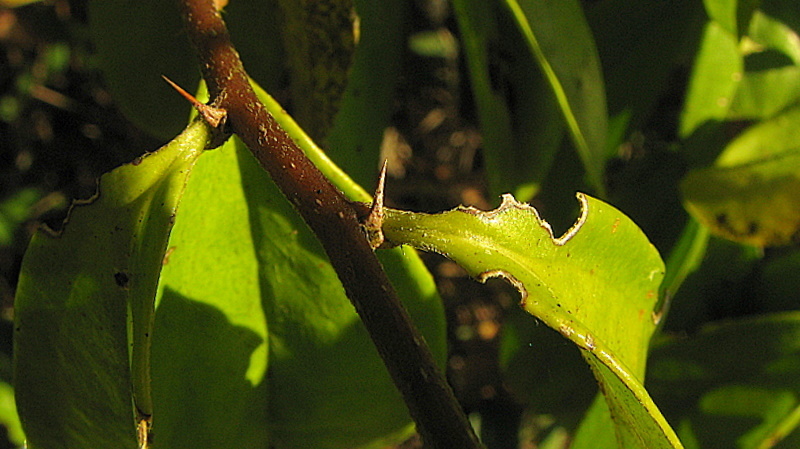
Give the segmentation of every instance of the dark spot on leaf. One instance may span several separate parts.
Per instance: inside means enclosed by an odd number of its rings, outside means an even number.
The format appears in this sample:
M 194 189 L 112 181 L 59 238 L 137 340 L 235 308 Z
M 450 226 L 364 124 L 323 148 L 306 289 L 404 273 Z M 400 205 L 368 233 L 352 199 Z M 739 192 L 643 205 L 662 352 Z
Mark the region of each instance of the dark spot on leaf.
M 790 238 L 790 241 L 795 244 L 800 244 L 800 224 L 798 224 L 795 231 Z
M 114 278 L 117 285 L 122 288 L 127 288 L 129 283 L 129 275 L 123 272 L 117 272 L 114 274 Z
M 726 214 L 725 213 L 721 213 L 717 215 L 716 214 L 715 220 L 718 225 L 723 227 L 727 225 L 727 221 L 728 219 Z
M 756 234 L 758 232 L 759 228 L 758 224 L 755 222 L 750 222 L 748 227 L 747 234 L 751 236 Z

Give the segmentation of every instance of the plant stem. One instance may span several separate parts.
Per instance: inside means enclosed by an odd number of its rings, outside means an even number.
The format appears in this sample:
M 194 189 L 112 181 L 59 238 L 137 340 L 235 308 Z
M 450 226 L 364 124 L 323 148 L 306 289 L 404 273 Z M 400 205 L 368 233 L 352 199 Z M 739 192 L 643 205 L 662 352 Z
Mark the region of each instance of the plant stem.
M 229 124 L 301 215 L 321 242 L 348 296 L 369 332 L 395 383 L 402 394 L 426 446 L 438 449 L 467 449 L 481 447 L 453 393 L 436 364 L 424 339 L 412 323 L 371 247 L 361 226 L 355 208 L 336 187 L 332 185 L 279 125 L 256 96 L 222 19 L 211 0 L 179 0 L 188 34 L 199 56 L 202 72 L 215 107 L 227 110 Z

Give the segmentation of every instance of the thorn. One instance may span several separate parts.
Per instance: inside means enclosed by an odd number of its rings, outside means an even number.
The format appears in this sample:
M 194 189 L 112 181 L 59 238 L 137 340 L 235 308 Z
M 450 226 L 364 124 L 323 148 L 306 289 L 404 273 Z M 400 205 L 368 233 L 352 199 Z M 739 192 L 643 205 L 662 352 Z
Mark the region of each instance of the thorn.
M 382 231 L 382 227 L 384 218 L 384 192 L 387 169 L 387 161 L 384 160 L 379 177 L 378 184 L 375 191 L 369 213 L 363 224 L 366 231 L 369 242 L 373 249 L 376 249 L 384 243 L 384 236 Z
M 227 112 L 225 109 L 217 108 L 204 104 L 198 100 L 191 94 L 179 86 L 167 77 L 162 74 L 162 78 L 168 83 L 195 108 L 206 123 L 213 128 L 218 129 L 225 123 L 227 116 Z

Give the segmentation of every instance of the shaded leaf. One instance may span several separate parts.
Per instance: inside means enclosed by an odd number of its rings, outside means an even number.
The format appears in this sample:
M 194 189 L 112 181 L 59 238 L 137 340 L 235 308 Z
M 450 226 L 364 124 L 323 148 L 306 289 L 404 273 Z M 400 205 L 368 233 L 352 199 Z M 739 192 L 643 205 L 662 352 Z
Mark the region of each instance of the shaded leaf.
M 183 26 L 177 3 L 154 0 L 131 2 L 124 0 L 93 0 L 88 2 L 88 12 L 91 35 L 98 54 L 98 60 L 106 83 L 121 111 L 135 124 L 156 137 L 167 140 L 173 136 L 183 127 L 191 106 L 171 88 L 160 76 L 165 75 L 181 86 L 192 88 L 197 85 L 200 78 L 194 54 L 183 32 Z
M 588 23 L 592 29 L 603 70 L 610 122 L 620 128 L 623 121 L 625 130 L 615 133 L 624 138 L 632 130 L 640 129 L 652 115 L 652 110 L 668 88 L 677 68 L 694 55 L 695 42 L 699 40 L 706 16 L 701 2 L 693 0 L 673 0 L 665 2 L 642 2 L 638 0 L 606 0 L 595 2 L 583 2 Z M 616 148 L 623 140 L 619 139 L 609 139 L 609 150 Z
M 648 377 L 648 387 L 667 417 L 679 431 L 689 447 L 770 448 L 796 429 L 800 419 L 800 365 L 797 361 L 800 349 L 800 314 L 793 312 L 708 325 L 692 338 L 670 338 L 654 346 Z
M 195 54 L 188 41 L 176 2 L 164 2 L 160 0 L 148 0 L 132 2 L 125 0 L 92 0 L 87 4 L 91 36 L 98 53 L 98 60 L 106 83 L 116 103 L 128 119 L 150 134 L 165 140 L 170 139 L 181 130 L 190 111 L 190 105 L 162 79 L 162 74 L 191 92 L 200 80 Z M 276 29 L 277 16 L 273 2 L 258 0 L 232 0 L 224 11 L 233 40 L 244 61 L 250 75 L 266 86 L 274 89 L 283 71 L 283 52 L 279 34 L 272 31 Z
M 359 21 L 354 8 L 354 0 L 276 0 L 280 8 L 281 19 L 279 26 L 289 74 L 289 87 L 291 94 L 291 109 L 295 118 L 314 140 L 320 140 L 326 135 L 332 124 L 347 84 L 348 72 L 353 60 L 356 44 L 359 39 Z
M 460 263 L 469 273 L 480 281 L 493 277 L 504 277 L 520 290 L 525 309 L 578 346 L 598 379 L 615 422 L 618 440 L 623 447 L 672 448 L 682 447 L 641 385 L 649 341 L 654 330 L 659 312 L 655 308 L 664 267 L 656 251 L 633 222 L 616 209 L 596 199 L 579 194 L 582 211 L 580 218 L 563 236 L 555 239 L 550 228 L 530 206 L 518 203 L 509 195 L 504 196 L 503 204 L 496 210 L 483 212 L 470 208 L 462 208 L 436 215 L 387 210 L 383 230 L 387 241 L 397 244 L 408 244 L 425 250 L 438 252 Z
M 393 102 L 404 49 L 404 21 L 408 15 L 408 2 L 401 0 L 386 0 L 378 2 L 367 0 L 355 0 L 356 11 L 360 19 L 360 38 L 355 50 L 355 55 L 338 112 L 333 121 L 333 126 L 322 142 L 327 154 L 356 182 L 365 186 L 374 186 L 379 166 L 380 149 L 384 131 L 394 110 Z
M 13 243 L 15 235 L 21 224 L 30 219 L 31 217 L 34 204 L 42 198 L 42 193 L 33 188 L 24 188 L 16 192 L 12 195 L 0 201 L 0 247 L 8 246 Z
M 15 382 L 19 412 L 30 448 L 137 448 L 134 405 L 144 414 L 149 414 L 148 355 L 153 302 L 169 233 L 187 177 L 206 144 L 208 132 L 204 124 L 196 122 L 168 145 L 102 177 L 95 198 L 76 202 L 62 231 L 57 234 L 41 229 L 34 235 L 24 259 L 15 303 Z
M 692 218 L 686 224 L 680 237 L 671 251 L 667 260 L 665 276 L 660 287 L 661 292 L 660 296 L 663 301 L 671 301 L 688 275 L 696 271 L 701 264 L 706 253 L 709 237 L 708 230 Z
M 523 200 L 529 200 L 537 193 L 560 147 L 564 130 L 563 120 L 555 97 L 531 54 L 518 50 L 526 45 L 523 36 L 514 27 L 513 19 L 507 11 L 500 10 L 490 2 L 471 0 L 454 1 L 454 10 L 461 34 L 472 90 L 478 111 L 490 188 L 496 195 L 511 192 Z
M 602 195 L 605 191 L 602 179 L 605 163 L 608 156 L 607 145 L 607 117 L 605 93 L 601 69 L 593 38 L 578 0 L 505 0 L 507 5 L 556 98 L 569 132 L 586 170 L 590 185 Z

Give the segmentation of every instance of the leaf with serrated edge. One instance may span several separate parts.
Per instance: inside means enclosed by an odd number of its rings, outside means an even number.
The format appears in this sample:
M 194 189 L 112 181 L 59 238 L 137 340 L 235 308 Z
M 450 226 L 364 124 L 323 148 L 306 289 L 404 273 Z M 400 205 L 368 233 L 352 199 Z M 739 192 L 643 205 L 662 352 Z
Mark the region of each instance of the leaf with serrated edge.
M 76 202 L 70 213 L 69 221 L 57 236 L 40 229 L 33 237 L 23 262 L 15 304 L 14 373 L 18 408 L 29 448 L 136 448 L 137 444 L 134 407 L 146 415 L 150 415 L 149 384 L 149 346 L 153 304 L 157 282 L 174 216 L 188 176 L 208 140 L 208 129 L 203 123 L 195 122 L 167 146 L 102 176 L 96 197 L 90 200 Z
M 606 203 L 583 194 L 577 194 L 583 210 L 575 224 L 560 237 L 555 237 L 549 224 L 541 219 L 534 207 L 519 203 L 510 195 L 504 195 L 500 208 L 487 212 L 461 207 L 448 212 L 432 215 L 386 209 L 383 230 L 387 241 L 396 244 L 407 244 L 425 250 L 439 253 L 461 264 L 473 277 L 482 282 L 492 277 L 501 277 L 511 282 L 521 293 L 521 303 L 525 309 L 577 345 L 592 368 L 604 393 L 616 426 L 618 441 L 626 447 L 655 448 L 681 448 L 681 444 L 648 395 L 642 384 L 649 341 L 657 325 L 659 311 L 654 309 L 658 301 L 658 288 L 664 273 L 664 266 L 657 252 L 641 231 L 628 217 Z

